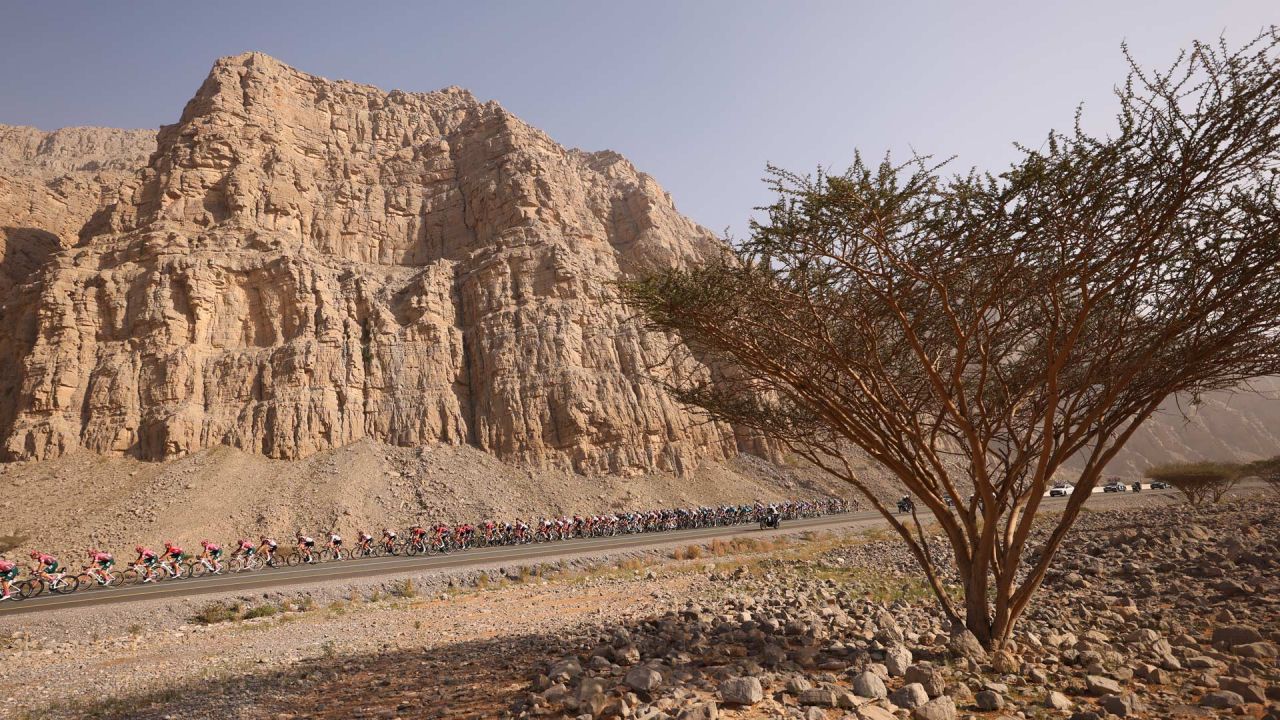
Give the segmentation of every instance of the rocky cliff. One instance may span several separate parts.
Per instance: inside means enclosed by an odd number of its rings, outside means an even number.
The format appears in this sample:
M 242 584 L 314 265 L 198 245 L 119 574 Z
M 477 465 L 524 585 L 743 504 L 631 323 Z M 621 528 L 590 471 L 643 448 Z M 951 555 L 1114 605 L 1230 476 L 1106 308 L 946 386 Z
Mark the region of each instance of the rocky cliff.
M 77 448 L 162 460 L 223 443 L 278 458 L 295 458 L 365 438 L 398 445 L 468 443 L 508 459 L 613 474 L 686 467 L 701 458 L 734 456 L 741 448 L 731 428 L 701 423 L 646 379 L 646 367 L 663 358 L 669 340 L 642 332 L 612 300 L 611 281 L 642 267 L 699 262 L 718 250 L 714 237 L 678 214 L 662 188 L 617 154 L 569 151 L 499 107 L 455 88 L 427 94 L 393 92 L 305 75 L 259 53 L 221 59 L 175 125 L 162 128 L 147 166 L 119 188 L 119 200 L 85 227 L 78 244 L 53 254 L 25 298 L 7 303 L 0 342 L 19 350 L 4 371 L 0 431 L 9 458 L 42 460 Z
M 701 262 L 720 250 L 715 237 L 679 215 L 662 188 L 616 153 L 567 150 L 501 108 L 455 88 L 419 95 L 308 76 L 259 53 L 220 59 L 177 123 L 158 132 L 75 128 L 49 133 L 0 125 L 0 457 L 45 460 L 79 449 L 156 461 L 225 445 L 274 458 L 295 459 L 365 439 L 397 446 L 470 445 L 504 459 L 583 473 L 632 474 L 660 470 L 686 471 L 699 462 L 764 450 L 760 443 L 728 427 L 702 422 L 651 384 L 646 368 L 664 359 L 671 338 L 643 332 L 613 300 L 612 281 L 645 268 Z M 1125 474 L 1171 459 L 1280 454 L 1280 407 L 1273 382 L 1268 396 L 1214 396 L 1188 427 L 1174 414 L 1151 423 L 1112 467 Z

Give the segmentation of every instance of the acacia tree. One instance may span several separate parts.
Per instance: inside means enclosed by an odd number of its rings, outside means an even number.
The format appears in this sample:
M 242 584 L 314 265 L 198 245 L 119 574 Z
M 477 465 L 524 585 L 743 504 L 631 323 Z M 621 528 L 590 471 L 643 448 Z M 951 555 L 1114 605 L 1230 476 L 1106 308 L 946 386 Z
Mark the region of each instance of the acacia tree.
M 1280 164 L 1280 37 L 1274 29 L 1239 49 L 1197 43 L 1167 71 L 1149 72 L 1134 63 L 1119 95 L 1118 127 L 1106 137 L 1088 134 L 1077 118 L 1072 132 L 1053 132 L 1039 149 L 1020 147 L 1020 158 L 1000 175 L 972 173 L 949 177 L 925 158 L 868 165 L 859 157 L 846 173 L 803 176 L 769 168 L 777 200 L 720 262 L 663 272 L 623 284 L 623 297 L 653 328 L 682 338 L 682 350 L 717 371 L 657 373 L 675 396 L 718 419 L 768 434 L 861 493 L 909 545 L 946 614 L 991 648 L 1007 641 L 1107 463 L 1162 402 L 1173 396 L 1192 397 L 1280 371 L 1280 212 L 1276 174 Z M 964 592 L 963 607 L 952 600 L 919 520 L 900 522 L 852 467 L 850 447 L 872 458 L 934 515 L 945 537 Z M 1032 543 L 1032 525 L 1054 473 L 1071 459 L 1080 478 L 1048 535 Z
M 1210 502 L 1217 505 L 1238 482 L 1244 471 L 1244 466 L 1221 463 L 1200 462 L 1202 463 L 1180 463 L 1164 465 L 1148 469 L 1146 476 L 1151 479 L 1167 482 L 1180 492 L 1190 505 L 1198 507 Z
M 1243 466 L 1241 474 L 1245 477 L 1255 477 L 1263 481 L 1274 491 L 1280 492 L 1280 455 L 1268 459 L 1251 462 Z

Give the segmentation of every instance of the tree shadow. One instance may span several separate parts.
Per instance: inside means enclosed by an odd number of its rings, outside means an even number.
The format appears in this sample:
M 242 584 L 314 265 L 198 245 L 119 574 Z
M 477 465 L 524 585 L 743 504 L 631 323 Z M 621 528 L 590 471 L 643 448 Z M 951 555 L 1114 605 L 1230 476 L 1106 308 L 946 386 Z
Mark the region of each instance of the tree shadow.
M 396 650 L 359 655 L 341 655 L 326 653 L 332 646 L 321 646 L 322 655 L 293 667 L 194 683 L 182 682 L 176 690 L 165 689 L 138 695 L 115 697 L 100 703 L 72 703 L 53 706 L 29 717 L 75 717 L 140 720 L 159 720 L 170 718 L 326 720 L 330 718 L 496 718 L 529 692 L 530 680 L 546 668 L 547 660 L 583 650 L 557 636 L 537 634 L 467 641 L 432 649 Z

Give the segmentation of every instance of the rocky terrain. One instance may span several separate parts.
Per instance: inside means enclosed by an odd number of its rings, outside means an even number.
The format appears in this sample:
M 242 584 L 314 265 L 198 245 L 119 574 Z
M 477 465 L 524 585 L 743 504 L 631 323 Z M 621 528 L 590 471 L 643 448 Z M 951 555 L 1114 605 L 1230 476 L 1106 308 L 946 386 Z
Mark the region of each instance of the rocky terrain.
M 173 624 L 158 628 L 148 607 L 110 609 L 79 619 L 67 616 L 5 629 L 12 662 L 0 671 L 8 687 L 24 687 L 32 677 L 64 676 L 57 713 L 103 717 L 360 718 L 472 717 L 868 719 L 1182 717 L 1280 717 L 1280 499 L 1252 496 L 1198 512 L 1145 493 L 1132 508 L 1086 512 L 1011 647 L 991 654 L 940 618 L 906 552 L 882 531 L 843 536 L 768 537 L 569 566 L 495 569 L 485 574 L 442 579 L 454 588 L 395 584 L 346 592 L 345 599 L 260 597 L 205 608 L 192 618 L 170 612 Z M 155 666 L 169 668 L 181 691 L 118 691 Z M 110 702 L 86 696 L 99 687 L 113 690 Z M 22 703 L 38 716 L 41 706 L 30 697 Z
M 455 88 L 419 95 L 308 76 L 259 53 L 220 59 L 177 123 L 162 129 L 147 166 L 120 188 L 118 201 L 85 228 L 78 245 L 52 255 L 36 282 L 33 302 L 6 306 L 0 340 L 19 354 L 0 376 L 0 436 L 10 459 L 49 459 L 79 449 L 160 461 L 223 445 L 290 460 L 366 439 L 397 446 L 470 445 L 523 465 L 623 474 L 689 470 L 703 459 L 723 459 L 767 447 L 726 427 L 703 423 L 650 382 L 647 367 L 660 363 L 671 340 L 642 331 L 612 299 L 611 283 L 629 271 L 705 261 L 720 250 L 714 236 L 679 215 L 663 190 L 616 153 L 569 151 L 498 106 Z M 695 365 L 679 372 L 713 372 Z

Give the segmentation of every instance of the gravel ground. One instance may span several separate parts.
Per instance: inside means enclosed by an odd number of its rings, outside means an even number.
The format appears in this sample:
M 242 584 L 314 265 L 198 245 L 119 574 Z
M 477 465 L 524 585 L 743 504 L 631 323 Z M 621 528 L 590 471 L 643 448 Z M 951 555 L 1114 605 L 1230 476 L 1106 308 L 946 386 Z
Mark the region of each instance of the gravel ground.
M 542 717 L 714 718 L 1040 718 L 1248 716 L 1280 718 L 1280 672 L 1275 653 L 1280 631 L 1280 501 L 1253 499 L 1199 512 L 1148 499 L 1138 508 L 1085 513 L 1011 648 L 989 655 L 953 632 L 938 614 L 903 548 L 879 533 L 795 538 L 782 547 L 748 543 L 577 560 L 525 571 L 523 580 L 500 581 L 501 569 L 416 578 L 410 594 L 398 581 L 216 600 L 218 608 L 292 607 L 270 616 L 202 625 L 190 619 L 216 601 L 209 598 L 156 608 L 140 602 L 93 611 L 64 611 L 3 630 L 10 660 L 0 673 L 11 694 L 3 713 L 33 717 L 245 718 Z M 155 692 L 155 677 L 174 678 L 183 692 Z M 96 687 L 113 702 L 87 701 Z

